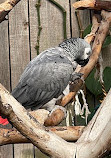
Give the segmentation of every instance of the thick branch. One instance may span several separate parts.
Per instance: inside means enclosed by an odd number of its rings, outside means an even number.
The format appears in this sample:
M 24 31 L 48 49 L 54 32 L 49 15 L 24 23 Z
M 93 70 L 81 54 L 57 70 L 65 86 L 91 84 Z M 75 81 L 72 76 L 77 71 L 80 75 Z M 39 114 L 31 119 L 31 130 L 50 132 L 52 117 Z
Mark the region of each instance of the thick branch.
M 73 145 L 67 142 L 61 138 L 56 135 L 47 128 L 46 128 L 39 124 L 39 122 L 25 110 L 23 106 L 19 105 L 21 104 L 17 102 L 15 98 L 13 98 L 5 88 L 0 84 L 0 112 L 7 117 L 16 129 L 23 135 L 31 141 L 34 145 L 40 149 L 45 153 L 50 156 L 53 156 L 54 154 L 54 157 L 59 158 L 72 157 L 74 150 L 74 143 Z M 67 147 L 67 150 L 63 150 L 66 149 Z M 67 151 L 68 149 L 68 153 Z
M 94 0 L 82 0 L 84 1 L 79 1 L 74 3 L 73 6 L 75 9 L 87 9 L 102 10 L 111 11 L 111 2 L 110 1 L 106 1 Z
M 30 111 L 29 113 L 36 119 L 37 119 L 40 124 L 44 125 L 45 120 L 47 120 L 48 119 L 49 111 L 48 111 L 44 109 L 37 109 L 39 110 Z
M 97 111 L 93 118 L 85 129 L 85 130 L 78 141 L 77 142 L 78 146 L 79 158 L 88 158 L 88 157 L 92 158 L 99 157 L 103 157 L 103 155 L 109 151 L 111 151 L 111 88 L 108 94 L 102 103 L 100 107 Z M 84 154 L 83 152 L 84 150 Z
M 100 52 L 101 52 L 102 45 L 104 41 L 110 26 L 111 20 L 111 13 L 105 12 L 107 11 L 102 11 L 102 16 L 103 20 L 101 22 L 97 33 L 93 44 L 92 50 L 92 54 L 89 61 L 87 65 L 80 70 L 80 72 L 84 74 L 83 77 L 85 81 L 86 78 L 89 74 L 96 64 L 98 60 Z M 74 84 L 72 88 L 72 90 L 75 92 L 70 92 L 67 96 L 63 97 L 61 104 L 63 106 L 65 106 L 75 95 L 80 88 L 82 86 L 83 82 L 82 80 L 78 80 L 78 84 Z
M 53 157 L 60 158 L 66 158 L 66 157 L 70 158 L 74 157 L 85 158 L 89 158 L 101 157 L 104 152 L 110 150 L 111 134 L 111 117 L 110 113 L 111 109 L 111 101 L 110 103 L 111 97 L 111 89 L 110 91 L 106 97 L 102 104 L 89 124 L 86 129 L 82 134 L 77 143 L 69 143 L 65 141 L 53 133 L 49 131 L 49 129 L 42 126 L 13 98 L 3 87 L 4 86 L 0 85 L 0 111 L 7 116 L 14 126 L 27 138 L 36 146 L 49 155 Z
M 77 141 L 81 134 L 82 134 L 84 127 L 85 126 L 76 126 L 72 127 L 49 127 L 48 129 L 52 131 L 56 134 L 62 138 L 67 141 Z M 4 129 L 0 128 L 0 145 L 12 144 L 19 143 L 31 143 L 31 141 L 30 140 L 26 138 L 22 135 L 16 130 L 14 128 L 12 129 Z
M 5 20 L 6 15 L 10 12 L 13 8 L 20 0 L 7 0 L 7 1 L 1 4 L 0 5 L 0 23 Z

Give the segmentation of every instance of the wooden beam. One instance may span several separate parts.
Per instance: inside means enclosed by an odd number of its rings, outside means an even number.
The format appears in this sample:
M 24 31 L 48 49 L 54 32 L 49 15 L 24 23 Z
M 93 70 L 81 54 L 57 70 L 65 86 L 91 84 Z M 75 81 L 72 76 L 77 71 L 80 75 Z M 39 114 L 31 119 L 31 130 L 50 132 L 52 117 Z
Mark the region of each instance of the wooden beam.
M 111 11 L 111 2 L 110 1 L 106 1 L 94 0 L 82 0 L 84 1 L 80 1 L 73 3 L 73 7 L 76 9 L 83 9 L 81 10 L 86 9 L 88 9 L 99 10 L 97 11 L 102 10 Z

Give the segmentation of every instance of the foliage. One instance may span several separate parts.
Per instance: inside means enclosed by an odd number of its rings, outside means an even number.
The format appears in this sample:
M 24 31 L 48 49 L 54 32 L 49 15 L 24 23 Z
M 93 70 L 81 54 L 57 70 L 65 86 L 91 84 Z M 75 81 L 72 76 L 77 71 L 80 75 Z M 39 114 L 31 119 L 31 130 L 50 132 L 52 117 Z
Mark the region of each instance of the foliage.
M 91 73 L 90 73 L 85 82 L 86 84 L 86 86 L 90 91 L 92 93 L 96 96 L 102 93 L 102 87 L 100 82 L 98 78 L 96 80 L 94 76 L 96 69 L 95 71 L 95 67 Z M 108 91 L 111 87 L 111 67 L 106 67 L 103 72 L 103 77 L 105 90 L 108 92 Z
M 103 48 L 107 47 L 110 43 L 111 45 L 111 36 L 109 34 L 106 38 L 102 47 Z
M 111 67 L 107 67 L 105 68 L 103 74 L 104 72 L 103 81 L 104 79 L 105 90 L 108 92 L 111 87 Z
M 83 37 L 84 37 L 88 34 L 90 34 L 91 30 L 92 24 L 91 24 L 87 26 L 83 33 Z

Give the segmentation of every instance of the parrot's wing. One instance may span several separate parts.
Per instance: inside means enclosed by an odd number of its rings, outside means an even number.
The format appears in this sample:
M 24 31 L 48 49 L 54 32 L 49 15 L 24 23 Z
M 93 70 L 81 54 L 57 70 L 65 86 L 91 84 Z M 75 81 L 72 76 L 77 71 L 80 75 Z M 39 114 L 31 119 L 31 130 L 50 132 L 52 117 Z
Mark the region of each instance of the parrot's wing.
M 68 58 L 63 55 L 61 55 L 63 50 L 58 48 L 53 48 L 46 51 L 42 53 L 37 57 L 32 60 L 28 65 L 21 77 L 19 83 L 12 93 L 13 96 L 26 108 L 32 108 L 37 107 L 39 108 L 46 103 L 52 99 L 57 97 L 62 94 L 63 91 L 66 87 L 71 77 L 72 71 L 73 73 L 73 68 L 72 64 L 68 59 Z

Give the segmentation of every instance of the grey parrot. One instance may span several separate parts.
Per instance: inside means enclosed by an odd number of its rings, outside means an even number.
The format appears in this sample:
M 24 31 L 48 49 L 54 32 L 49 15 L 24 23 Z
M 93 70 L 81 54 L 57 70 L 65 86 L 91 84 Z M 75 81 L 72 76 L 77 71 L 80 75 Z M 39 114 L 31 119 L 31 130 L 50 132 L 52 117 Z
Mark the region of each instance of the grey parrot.
M 44 51 L 32 60 L 29 63 L 21 76 L 18 84 L 12 92 L 13 97 L 14 97 L 27 109 L 31 108 L 32 110 L 43 107 L 43 106 L 54 98 L 58 98 L 63 92 L 69 83 L 69 81 L 73 81 L 75 73 L 74 72 L 78 64 L 83 66 L 87 64 L 89 56 L 90 56 L 91 52 L 91 46 L 84 40 L 80 38 L 71 38 L 64 41 L 57 47 L 51 48 Z

